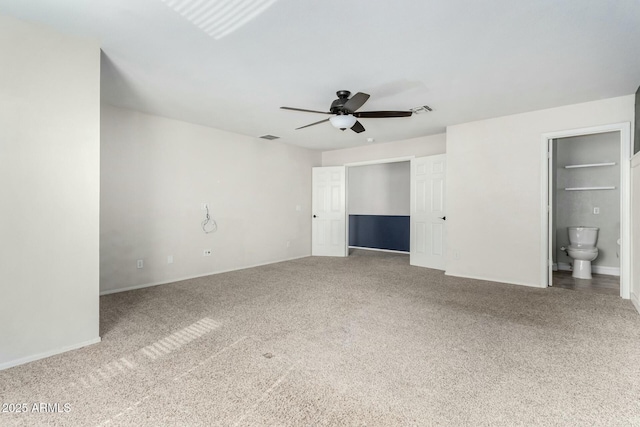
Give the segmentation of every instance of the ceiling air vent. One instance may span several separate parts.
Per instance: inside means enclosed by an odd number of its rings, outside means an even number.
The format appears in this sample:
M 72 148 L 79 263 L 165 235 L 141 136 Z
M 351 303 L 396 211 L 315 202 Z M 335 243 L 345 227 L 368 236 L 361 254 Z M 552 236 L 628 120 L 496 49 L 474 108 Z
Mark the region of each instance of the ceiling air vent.
M 272 140 L 279 139 L 280 137 L 267 134 L 269 135 L 265 135 L 258 137 L 260 138 L 268 140 Z
M 420 114 L 429 112 L 433 111 L 432 108 L 426 105 L 422 105 L 424 106 L 421 106 L 409 109 L 415 114 Z

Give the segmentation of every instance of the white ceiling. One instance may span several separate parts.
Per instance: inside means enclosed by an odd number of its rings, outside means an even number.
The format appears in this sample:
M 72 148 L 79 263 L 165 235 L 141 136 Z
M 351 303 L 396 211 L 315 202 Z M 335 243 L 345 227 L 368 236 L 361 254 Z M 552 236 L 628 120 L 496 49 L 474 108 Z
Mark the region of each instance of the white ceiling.
M 384 142 L 444 132 L 447 125 L 634 93 L 640 83 L 640 2 L 636 0 L 546 0 L 524 1 L 431 0 L 427 1 L 331 0 L 0 0 L 0 13 L 49 25 L 63 32 L 98 39 L 103 49 L 102 99 L 111 104 L 252 136 L 277 135 L 286 143 L 322 150 L 364 145 L 369 137 Z M 339 131 L 327 123 L 297 131 L 293 129 L 328 117 L 319 114 L 285 111 L 280 105 L 326 111 L 339 89 L 367 92 L 372 96 L 360 110 L 404 110 L 427 104 L 435 111 L 407 118 L 360 119 L 367 132 Z M 208 27 L 200 22 L 243 4 L 246 12 L 263 11 L 224 37 L 216 38 L 225 27 Z

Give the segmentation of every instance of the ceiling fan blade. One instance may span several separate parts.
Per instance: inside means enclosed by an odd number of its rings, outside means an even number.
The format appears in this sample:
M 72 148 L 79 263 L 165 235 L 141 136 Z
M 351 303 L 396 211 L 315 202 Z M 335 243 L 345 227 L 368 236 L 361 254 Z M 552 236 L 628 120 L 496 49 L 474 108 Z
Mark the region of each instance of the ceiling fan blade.
M 321 123 L 326 122 L 330 120 L 329 118 L 323 120 L 309 124 L 295 129 L 296 130 L 302 129 L 305 128 L 316 125 Z
M 356 121 L 356 123 L 350 129 L 357 133 L 360 133 L 365 131 L 365 129 L 362 124 L 358 121 Z
M 325 112 L 321 111 L 304 109 L 289 107 L 279 107 L 282 109 L 296 111 L 307 112 L 325 114 L 334 114 L 330 112 Z
M 410 117 L 413 113 L 410 111 L 366 111 L 364 112 L 354 112 L 353 115 L 358 118 L 379 118 L 400 117 Z
M 353 96 L 344 104 L 343 108 L 350 112 L 354 112 L 358 109 L 369 99 L 370 95 L 360 92 L 358 92 Z

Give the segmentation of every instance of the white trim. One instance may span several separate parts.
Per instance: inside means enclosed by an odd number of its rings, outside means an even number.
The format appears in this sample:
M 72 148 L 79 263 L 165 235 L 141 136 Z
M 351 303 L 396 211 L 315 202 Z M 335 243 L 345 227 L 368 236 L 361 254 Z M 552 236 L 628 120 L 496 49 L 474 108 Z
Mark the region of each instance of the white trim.
M 636 152 L 632 157 L 630 161 L 630 167 L 635 168 L 640 167 L 640 152 Z M 640 295 L 631 292 L 630 298 L 637 311 L 640 313 Z M 631 272 L 630 283 L 638 282 L 634 277 L 634 273 L 636 276 L 639 272 L 640 267 L 636 266 Z M 632 251 L 640 250 L 640 248 L 633 247 Z M 636 173 L 640 173 L 640 170 L 633 172 Z M 638 191 L 636 188 L 636 194 Z M 636 217 L 638 216 L 636 212 Z
M 592 265 L 592 272 L 596 274 L 608 275 L 613 276 L 620 276 L 620 268 L 618 267 L 600 266 L 596 265 Z
M 622 122 L 613 124 L 577 129 L 545 133 L 541 137 L 541 164 L 543 168 L 541 175 L 541 228 L 542 242 L 540 255 L 541 277 L 541 285 L 545 287 L 549 286 L 550 267 L 549 257 L 552 250 L 551 245 L 550 228 L 552 224 L 550 224 L 548 211 L 551 180 L 550 174 L 552 173 L 549 163 L 549 155 L 550 141 L 561 138 L 612 132 L 620 132 L 620 188 L 621 226 L 620 233 L 621 237 L 620 252 L 620 296 L 625 299 L 630 299 L 630 280 L 631 276 L 630 261 L 631 252 L 630 241 L 630 217 L 631 195 L 630 189 L 631 127 L 631 122 Z
M 402 251 L 385 249 L 373 248 L 365 247 L 353 246 L 349 246 L 349 249 L 358 249 L 374 251 L 385 252 L 394 253 L 405 254 L 409 254 L 409 251 Z
M 94 344 L 101 342 L 101 338 L 98 337 L 93 339 L 79 343 L 48 351 L 25 357 L 0 364 L 0 371 L 13 367 L 32 362 L 38 360 L 53 356 L 59 354 L 74 350 Z
M 411 156 L 407 156 L 394 158 L 390 158 L 377 160 L 355 162 L 346 163 L 343 165 L 349 167 L 354 166 L 359 166 L 390 163 L 409 161 L 416 157 L 413 155 Z
M 631 293 L 631 298 L 630 296 L 631 301 L 638 312 L 640 313 L 640 299 L 635 293 Z
M 538 288 L 543 288 L 547 286 L 542 286 L 538 284 L 527 283 L 518 281 L 505 281 L 504 279 L 490 278 L 478 276 L 455 274 L 455 275 L 445 271 L 444 273 L 446 276 L 455 277 L 485 281 L 499 283 L 503 284 L 524 286 Z
M 156 286 L 172 283 L 219 274 L 247 269 L 267 265 L 309 257 L 311 255 L 305 255 L 301 256 L 273 261 L 235 268 L 218 271 L 209 272 L 204 274 L 190 276 L 172 279 L 164 281 L 150 283 L 132 286 L 124 288 L 113 289 L 102 291 L 100 292 L 100 296 L 146 288 Z
M 592 265 L 591 269 L 592 273 L 605 275 L 616 276 L 620 276 L 620 267 L 601 266 L 597 265 Z M 559 262 L 557 265 L 557 270 L 564 271 L 572 271 L 572 266 L 568 263 Z

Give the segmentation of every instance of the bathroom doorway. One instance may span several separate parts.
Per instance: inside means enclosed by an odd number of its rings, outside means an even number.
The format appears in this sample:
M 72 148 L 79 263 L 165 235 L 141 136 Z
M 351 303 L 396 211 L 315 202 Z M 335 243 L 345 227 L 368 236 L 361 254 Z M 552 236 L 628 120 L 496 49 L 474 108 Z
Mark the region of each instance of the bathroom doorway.
M 629 187 L 630 127 L 628 123 L 543 135 L 547 170 L 546 178 L 545 211 L 546 231 L 545 269 L 547 285 L 576 290 L 586 290 L 598 293 L 619 295 L 629 299 L 628 274 Z M 594 245 L 580 241 L 580 247 L 576 243 L 577 230 L 592 230 L 597 229 L 597 239 Z M 569 241 L 571 229 L 574 242 Z

